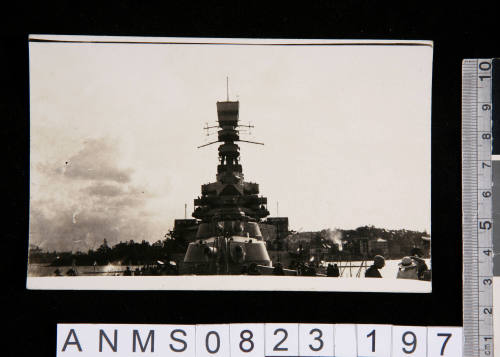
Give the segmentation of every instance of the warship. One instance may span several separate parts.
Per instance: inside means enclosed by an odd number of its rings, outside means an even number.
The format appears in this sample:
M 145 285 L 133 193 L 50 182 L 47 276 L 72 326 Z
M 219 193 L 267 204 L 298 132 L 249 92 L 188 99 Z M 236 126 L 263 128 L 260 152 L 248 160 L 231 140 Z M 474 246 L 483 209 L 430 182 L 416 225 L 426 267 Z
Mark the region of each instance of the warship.
M 191 231 L 192 235 L 183 260 L 184 273 L 205 274 L 238 274 L 249 273 L 257 267 L 271 269 L 272 264 L 261 231 L 259 223 L 270 214 L 267 208 L 267 198 L 259 195 L 259 184 L 245 181 L 240 160 L 240 148 L 237 142 L 243 142 L 264 145 L 260 143 L 240 139 L 240 131 L 242 127 L 254 127 L 249 125 L 241 125 L 239 121 L 239 101 L 231 101 L 227 100 L 216 103 L 218 120 L 216 126 L 206 126 L 205 129 L 217 129 L 217 140 L 198 147 L 199 148 L 218 143 L 218 156 L 219 162 L 217 168 L 216 181 L 201 186 L 201 195 L 194 199 L 194 211 L 191 216 L 195 219 L 176 220 L 177 229 L 184 225 L 185 230 Z

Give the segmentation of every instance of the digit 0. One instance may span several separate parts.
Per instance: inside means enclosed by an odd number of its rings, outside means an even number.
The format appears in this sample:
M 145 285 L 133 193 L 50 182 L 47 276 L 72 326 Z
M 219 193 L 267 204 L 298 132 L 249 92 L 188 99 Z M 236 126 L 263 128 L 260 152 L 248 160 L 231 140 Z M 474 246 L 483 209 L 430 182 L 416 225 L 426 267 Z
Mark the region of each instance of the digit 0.
M 487 71 L 491 69 L 491 63 L 487 62 L 480 62 L 479 67 L 480 70 Z
M 214 354 L 218 352 L 220 348 L 220 338 L 219 334 L 215 331 L 211 331 L 207 333 L 205 341 L 205 345 L 207 352 L 211 353 L 209 354 Z M 215 349 L 211 349 L 209 345 L 210 336 L 212 335 L 215 335 L 216 341 L 216 345 Z

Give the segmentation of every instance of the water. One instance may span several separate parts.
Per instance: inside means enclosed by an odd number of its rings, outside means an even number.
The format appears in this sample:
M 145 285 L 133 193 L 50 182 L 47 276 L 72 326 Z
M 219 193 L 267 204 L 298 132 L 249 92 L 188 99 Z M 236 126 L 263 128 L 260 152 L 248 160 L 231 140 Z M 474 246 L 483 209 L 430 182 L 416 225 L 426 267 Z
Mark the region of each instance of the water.
M 109 276 L 122 275 L 126 268 L 126 266 L 109 264 L 104 266 L 78 266 L 74 267 L 77 271 L 79 276 Z M 51 266 L 44 264 L 29 264 L 28 269 L 28 277 L 41 277 L 56 276 L 54 272 L 58 268 L 63 276 L 66 276 L 67 271 L 73 268 L 72 266 Z M 143 266 L 129 266 L 133 272 L 136 268 L 140 268 Z

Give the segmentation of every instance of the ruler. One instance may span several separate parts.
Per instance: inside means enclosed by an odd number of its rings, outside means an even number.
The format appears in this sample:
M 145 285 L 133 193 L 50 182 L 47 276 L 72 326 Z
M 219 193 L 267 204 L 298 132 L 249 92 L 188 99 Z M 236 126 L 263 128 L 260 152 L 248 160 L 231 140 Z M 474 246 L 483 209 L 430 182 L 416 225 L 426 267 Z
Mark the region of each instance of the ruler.
M 492 59 L 465 59 L 462 65 L 462 196 L 463 222 L 463 322 L 464 356 L 493 356 L 493 250 L 492 233 L 493 229 L 492 210 L 492 135 L 491 124 L 492 102 Z

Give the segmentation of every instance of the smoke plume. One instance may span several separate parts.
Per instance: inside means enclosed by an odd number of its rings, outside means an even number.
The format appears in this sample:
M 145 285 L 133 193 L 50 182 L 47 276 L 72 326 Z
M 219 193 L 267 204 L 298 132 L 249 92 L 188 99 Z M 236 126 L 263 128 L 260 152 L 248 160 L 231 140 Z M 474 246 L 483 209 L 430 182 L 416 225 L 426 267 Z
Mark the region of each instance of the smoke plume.
M 330 229 L 326 229 L 325 232 L 326 235 L 325 238 L 334 244 L 338 245 L 339 252 L 340 250 L 341 252 L 343 248 L 342 245 L 342 232 L 336 229 L 332 230 Z

